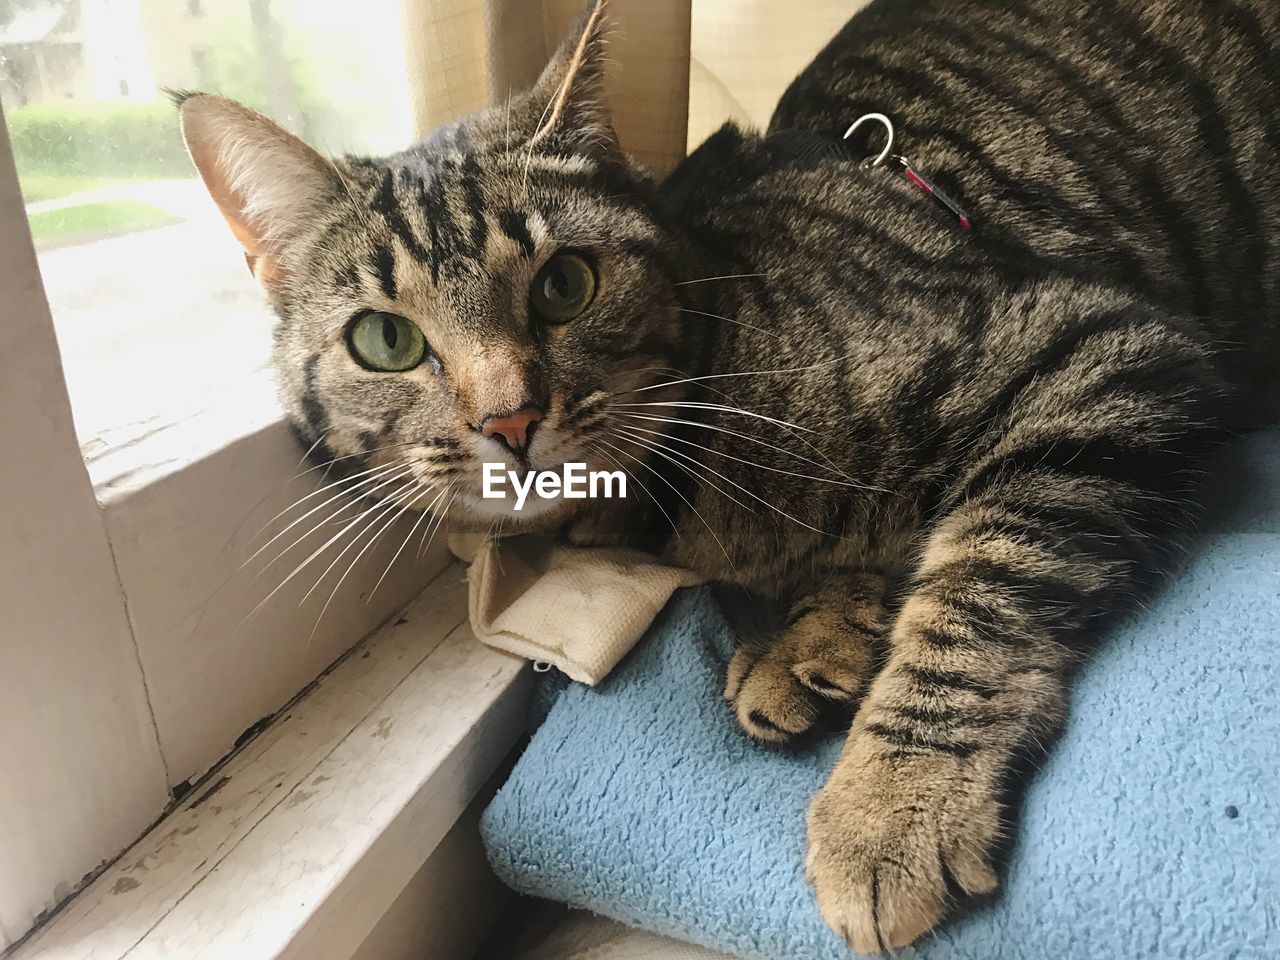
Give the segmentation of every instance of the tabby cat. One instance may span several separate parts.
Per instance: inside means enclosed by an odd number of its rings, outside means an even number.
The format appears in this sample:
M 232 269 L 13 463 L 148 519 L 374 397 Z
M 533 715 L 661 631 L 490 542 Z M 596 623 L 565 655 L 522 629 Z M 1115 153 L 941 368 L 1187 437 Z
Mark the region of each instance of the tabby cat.
M 810 807 L 807 869 L 824 919 L 858 952 L 906 945 L 936 924 L 957 895 L 991 892 L 1009 774 L 1062 722 L 1071 669 L 1104 625 L 1175 564 L 1202 497 L 1200 480 L 1222 439 L 1264 415 L 1280 348 L 1280 3 L 1272 0 L 881 0 L 859 13 L 787 90 L 765 135 L 725 126 L 658 184 L 620 150 L 602 90 L 603 2 L 593 4 L 532 89 L 388 157 L 326 159 L 268 119 L 216 95 L 181 95 L 181 121 L 193 158 L 279 316 L 274 353 L 283 402 L 314 459 L 349 469 L 349 488 L 385 509 L 447 512 L 452 525 L 559 530 L 578 543 L 638 543 L 671 561 L 790 603 L 790 615 L 771 643 L 741 648 L 730 665 L 725 694 L 747 734 L 777 743 L 802 736 L 833 709 L 859 704 L 841 759 Z M 557 470 L 566 460 L 630 472 L 634 495 L 626 501 L 536 500 L 522 511 L 480 495 L 485 460 L 516 469 Z M 910 179 L 899 160 L 868 166 L 887 138 L 879 121 L 841 139 L 852 120 L 872 111 L 894 121 L 899 148 L 972 219 L 973 230 Z

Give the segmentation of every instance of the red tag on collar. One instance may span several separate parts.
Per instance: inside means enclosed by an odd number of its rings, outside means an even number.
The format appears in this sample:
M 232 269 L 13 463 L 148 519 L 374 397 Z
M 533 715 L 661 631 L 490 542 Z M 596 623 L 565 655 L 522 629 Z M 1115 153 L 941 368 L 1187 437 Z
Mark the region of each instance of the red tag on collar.
M 913 166 L 905 157 L 895 155 L 890 158 L 899 168 L 907 181 L 932 198 L 957 218 L 962 229 L 967 232 L 971 232 L 973 228 L 972 220 L 968 212 L 943 190 Z

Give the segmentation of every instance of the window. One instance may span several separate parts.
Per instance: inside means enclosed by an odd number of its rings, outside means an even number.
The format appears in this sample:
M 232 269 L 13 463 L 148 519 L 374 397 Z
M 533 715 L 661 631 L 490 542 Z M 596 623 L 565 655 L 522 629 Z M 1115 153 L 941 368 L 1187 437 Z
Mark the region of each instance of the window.
M 299 468 L 299 454 L 280 419 L 267 369 L 271 318 L 236 245 L 193 172 L 163 88 L 206 87 L 257 105 L 330 152 L 386 151 L 411 141 L 414 129 L 400 26 L 401 0 L 367 0 L 353 18 L 349 6 L 287 0 L 0 0 L 0 281 L 6 321 L 0 325 L 0 440 L 9 452 L 0 493 L 23 508 L 0 517 L 3 629 L 0 662 L 0 819 L 23 839 L 9 844 L 0 867 L 0 951 L 67 895 L 86 873 L 118 853 L 240 739 L 421 589 L 446 562 L 442 542 L 419 560 L 409 553 L 370 597 L 398 542 L 390 535 L 366 553 L 358 540 L 320 589 L 303 598 L 327 563 L 354 538 L 338 539 L 309 580 L 299 576 L 264 609 L 248 615 L 319 540 L 272 560 L 313 525 L 299 524 L 249 566 L 243 562 L 318 500 L 287 512 L 320 483 Z M 354 557 L 362 557 L 322 615 L 330 590 Z M 88 802 L 86 782 L 113 798 L 110 803 Z
M 350 6 L 291 0 L 87 0 L 0 0 L 0 93 L 81 439 L 90 442 L 153 429 L 233 396 L 267 364 L 271 319 L 239 253 L 194 175 L 163 88 L 207 88 L 256 106 L 330 152 L 389 150 L 412 138 L 408 88 L 400 32 L 400 0 L 370 0 L 352 17 Z

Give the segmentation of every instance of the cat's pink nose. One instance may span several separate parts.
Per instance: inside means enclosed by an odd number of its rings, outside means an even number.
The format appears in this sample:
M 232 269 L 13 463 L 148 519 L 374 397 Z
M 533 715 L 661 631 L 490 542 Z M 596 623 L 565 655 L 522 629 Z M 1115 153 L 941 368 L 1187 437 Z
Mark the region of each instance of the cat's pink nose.
M 486 437 L 500 438 L 514 452 L 522 452 L 530 442 L 534 425 L 544 417 L 543 412 L 536 407 L 528 406 L 511 415 L 500 417 L 489 417 L 482 423 L 481 432 Z

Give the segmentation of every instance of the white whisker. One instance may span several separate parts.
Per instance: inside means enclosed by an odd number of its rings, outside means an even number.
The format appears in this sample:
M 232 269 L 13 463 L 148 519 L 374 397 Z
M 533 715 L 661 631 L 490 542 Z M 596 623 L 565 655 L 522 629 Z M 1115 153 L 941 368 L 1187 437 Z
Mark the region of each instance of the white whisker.
M 733 434 L 769 446 L 776 450 L 796 457 L 819 467 L 830 470 L 859 489 L 887 493 L 884 489 L 862 483 L 840 469 L 827 453 L 805 437 L 798 435 L 795 430 L 816 435 L 818 431 L 795 424 L 767 417 L 736 405 L 729 407 L 695 401 L 680 402 L 616 403 L 613 407 L 667 406 L 730 411 L 767 420 L 793 436 L 821 458 L 825 463 L 817 462 L 745 434 Z M 712 425 L 694 421 L 679 421 L 686 424 L 731 433 L 735 433 Z M 729 399 L 734 399 L 721 391 L 705 386 L 701 389 L 708 389 Z M 634 417 L 640 415 L 623 413 Z
M 601 438 L 602 442 L 642 466 L 646 467 L 656 477 L 664 482 L 689 508 L 700 521 L 720 547 L 731 569 L 737 573 L 737 568 L 725 546 L 706 519 L 696 508 L 689 499 L 664 476 L 653 467 L 621 448 L 609 443 Z
M 385 445 L 358 452 L 332 458 L 321 463 L 315 464 L 308 468 L 295 474 L 290 479 L 297 479 L 315 471 L 323 471 L 327 473 L 334 464 L 356 458 L 369 457 L 375 453 L 417 445 L 414 441 L 404 441 Z
M 741 371 L 718 374 L 711 374 L 686 378 L 647 386 L 630 391 L 625 391 L 619 394 L 636 393 L 688 383 L 700 382 L 709 380 L 748 376 L 762 376 L 775 374 L 807 372 L 844 361 L 848 357 L 838 357 L 830 360 L 803 367 L 777 369 L 757 371 Z
M 689 467 L 665 453 L 661 447 L 653 441 L 632 434 L 625 428 L 621 428 L 623 432 L 619 433 L 615 431 L 611 434 L 619 439 L 625 439 L 664 458 L 687 473 L 701 485 L 708 485 L 731 501 L 750 513 L 756 513 L 753 509 L 707 478 L 700 475 Z M 692 461 L 697 466 L 704 466 L 696 461 Z
M 784 339 L 779 335 L 760 327 L 733 318 L 698 310 L 686 308 L 679 308 L 679 312 L 697 315 L 720 320 L 766 335 L 780 341 Z
M 614 411 L 617 416 L 625 417 L 629 419 L 696 427 L 722 433 L 742 439 L 794 458 L 818 468 L 826 468 L 844 479 L 847 485 L 864 491 L 893 495 L 892 491 L 855 480 L 836 466 L 822 451 L 803 437 L 795 437 L 825 459 L 825 464 L 783 447 L 768 442 L 758 437 L 710 424 L 685 419 L 630 413 L 623 411 Z
M 326 430 L 321 432 L 313 444 L 307 448 L 295 465 L 295 470 L 301 467 L 315 451 L 324 441 L 330 431 Z
M 419 481 L 413 485 L 408 493 L 392 503 L 402 505 L 391 511 L 391 516 L 373 535 L 364 546 L 354 556 L 344 572 L 340 576 L 321 609 L 312 630 L 308 643 L 313 639 L 327 610 L 343 584 L 362 558 L 378 541 L 384 532 L 412 507 L 413 502 L 427 484 L 423 481 Z M 352 546 L 380 519 L 381 515 L 359 535 L 352 540 Z M 319 586 L 328 570 L 318 580 L 312 590 Z M 304 602 L 311 591 L 302 598 Z
M 509 153 L 511 144 L 511 108 L 513 93 L 513 88 L 509 86 L 506 102 L 505 121 L 505 148 Z
M 554 96 L 546 105 L 535 128 L 535 133 L 529 140 L 525 158 L 521 188 L 522 196 L 527 196 L 527 181 L 535 147 L 542 132 L 542 128 L 555 102 Z
M 448 491 L 450 487 L 446 486 L 438 493 L 431 503 L 422 509 L 421 514 L 408 531 L 401 545 L 392 557 L 383 573 L 365 599 L 366 605 L 370 601 L 395 564 L 401 554 L 425 519 L 432 515 L 430 511 Z M 431 488 L 428 488 L 424 493 L 429 493 Z
M 711 454 L 733 460 L 746 465 L 789 476 L 839 486 L 861 489 L 866 489 L 856 483 L 804 474 L 773 467 L 738 457 L 725 453 L 683 438 L 656 431 L 638 427 L 632 427 L 631 429 L 668 440 L 681 443 L 704 451 Z
M 606 459 L 608 463 L 616 468 L 636 483 L 654 505 L 658 507 L 668 521 L 675 536 L 679 539 L 680 535 L 674 520 L 662 504 L 639 478 L 632 474 L 614 457 L 596 447 L 595 443 L 606 442 L 597 437 L 594 441 L 588 441 L 589 450 L 594 453 Z
M 424 481 L 414 480 L 385 500 L 379 502 L 377 515 L 357 534 L 344 546 L 299 601 L 300 607 L 320 585 L 324 578 L 338 563 L 378 521 L 389 514 L 394 516 L 399 507 L 416 496 Z M 365 547 L 356 558 L 363 554 Z
M 653 401 L 651 402 L 631 402 L 614 404 L 615 407 L 671 407 L 713 411 L 738 414 L 807 433 L 817 433 L 815 430 L 765 415 L 735 407 L 719 404 L 714 404 L 701 401 Z
M 833 537 L 837 539 L 844 538 L 813 526 L 789 514 L 775 505 L 770 503 L 736 482 L 692 457 L 662 444 L 657 444 L 673 454 L 687 460 L 717 476 L 749 496 L 773 510 L 782 516 L 821 535 Z M 627 427 L 622 430 L 627 431 Z M 648 441 L 653 443 L 657 441 Z
M 786 431 L 809 448 L 823 460 L 821 464 L 817 462 L 793 453 L 775 445 L 765 443 L 757 438 L 750 438 L 771 448 L 799 458 L 818 467 L 824 467 L 850 483 L 863 489 L 878 490 L 878 488 L 868 486 L 857 480 L 839 467 L 827 453 L 805 438 L 790 430 Z M 698 388 L 722 397 L 736 407 L 742 408 L 742 404 L 734 397 L 722 390 L 704 383 Z M 737 435 L 746 437 L 745 433 Z M 703 426 L 711 427 L 705 423 Z M 888 492 L 882 490 L 878 492 Z
M 747 278 L 765 278 L 768 274 L 760 273 L 745 273 L 743 274 L 735 274 L 707 277 L 677 282 L 675 286 L 687 285 L 720 280 Z
M 244 516 L 228 536 L 223 546 L 224 551 L 236 537 L 244 525 L 263 503 L 290 483 L 318 470 L 327 471 L 332 464 L 341 460 L 368 455 L 366 452 L 335 458 L 322 464 L 318 464 L 292 475 L 287 479 L 277 484 L 260 498 Z M 313 496 L 317 495 L 335 484 L 329 484 L 298 499 L 260 526 L 237 553 L 241 553 L 246 549 L 273 523 L 286 513 Z M 336 483 L 348 481 L 363 475 L 367 470 L 342 479 Z M 395 444 L 375 449 L 383 450 L 406 444 Z
M 343 489 L 333 496 L 294 519 L 240 564 L 241 570 L 290 530 L 309 517 L 330 504 L 351 495 L 360 488 L 376 481 L 385 481 L 364 492 L 361 496 L 366 496 L 397 478 L 412 471 L 412 465 L 401 462 L 394 462 L 330 484 L 299 500 L 274 517 L 263 529 L 306 500 L 331 488 L 351 482 L 361 476 L 365 477 L 349 488 Z M 336 518 L 350 503 L 337 510 L 328 518 L 273 559 L 272 564 L 326 522 Z M 398 470 L 395 477 L 389 477 L 388 473 L 394 473 Z
M 352 520 L 307 557 L 246 615 L 245 621 L 253 616 L 295 577 L 314 560 L 349 531 L 367 517 L 384 507 L 384 504 L 380 501 Z M 277 561 L 300 543 L 305 535 L 276 557 Z
M 424 540 L 420 545 L 417 555 L 420 559 L 430 548 L 436 535 L 441 528 L 456 496 L 453 483 L 446 489 L 450 492 L 450 496 L 444 507 L 439 513 L 435 523 L 428 526 L 424 533 Z

